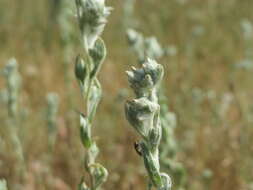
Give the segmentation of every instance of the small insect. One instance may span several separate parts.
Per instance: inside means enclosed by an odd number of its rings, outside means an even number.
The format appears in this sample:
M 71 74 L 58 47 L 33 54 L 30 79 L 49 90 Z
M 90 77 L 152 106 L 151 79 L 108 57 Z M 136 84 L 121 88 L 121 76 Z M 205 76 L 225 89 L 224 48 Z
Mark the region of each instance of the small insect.
M 74 111 L 78 114 L 82 115 L 85 119 L 86 118 L 86 114 L 85 114 L 80 111 L 76 109 Z
M 135 149 L 138 155 L 142 156 L 142 153 L 140 145 L 138 141 L 135 141 L 134 146 Z

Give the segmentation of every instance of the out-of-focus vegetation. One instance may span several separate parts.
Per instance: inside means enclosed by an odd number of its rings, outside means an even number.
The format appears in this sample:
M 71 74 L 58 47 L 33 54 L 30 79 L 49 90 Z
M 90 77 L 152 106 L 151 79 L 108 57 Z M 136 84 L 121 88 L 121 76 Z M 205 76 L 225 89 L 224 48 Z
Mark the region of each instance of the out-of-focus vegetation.
M 133 93 L 128 89 L 127 78 L 124 73 L 130 66 L 135 64 L 137 59 L 129 48 L 126 38 L 126 30 L 129 25 L 148 36 L 156 36 L 163 47 L 169 47 L 175 51 L 159 60 L 165 69 L 163 92 L 167 97 L 168 109 L 177 115 L 177 126 L 175 133 L 177 144 L 177 159 L 187 170 L 186 190 L 252 190 L 253 182 L 253 103 L 252 99 L 253 45 L 253 23 L 252 0 L 158 0 L 129 1 L 134 3 L 134 9 L 129 11 L 124 10 L 125 1 L 107 1 L 107 3 L 114 8 L 103 35 L 108 54 L 99 76 L 103 89 L 103 98 L 97 111 L 94 132 L 97 143 L 101 150 L 98 160 L 108 169 L 109 177 L 103 188 L 125 190 L 146 188 L 145 170 L 140 157 L 136 155 L 133 145 L 138 138 L 125 119 L 123 107 L 125 100 Z M 58 15 L 61 15 L 61 7 L 57 8 L 57 3 L 62 1 L 2 0 L 0 4 L 0 67 L 1 71 L 0 86 L 0 178 L 7 181 L 9 189 L 56 189 L 67 190 L 76 188 L 83 171 L 82 161 L 83 157 L 83 149 L 79 138 L 78 117 L 76 110 L 82 110 L 82 102 L 77 84 L 74 79 L 74 66 L 75 52 L 80 52 L 78 26 L 76 19 L 66 14 L 70 22 L 70 27 L 62 29 Z M 8 115 L 8 102 L 6 81 L 2 72 L 10 57 L 15 57 L 19 65 L 18 69 L 22 80 L 18 95 L 15 127 L 12 123 L 13 119 Z M 57 135 L 50 146 L 47 96 L 51 91 L 59 95 L 59 108 L 53 120 Z M 16 148 L 9 133 L 13 126 L 21 143 L 24 160 L 24 175 L 18 175 L 20 161 L 16 155 Z M 126 21 L 129 13 L 134 21 Z M 69 34 L 62 33 L 69 29 Z

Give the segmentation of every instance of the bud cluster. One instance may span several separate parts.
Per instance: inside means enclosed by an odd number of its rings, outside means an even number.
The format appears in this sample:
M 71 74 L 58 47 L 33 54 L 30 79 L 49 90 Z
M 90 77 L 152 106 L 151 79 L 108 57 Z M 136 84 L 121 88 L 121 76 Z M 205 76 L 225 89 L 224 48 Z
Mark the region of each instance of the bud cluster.
M 137 97 L 151 97 L 156 98 L 156 95 L 157 87 L 163 76 L 164 70 L 163 72 L 163 67 L 159 64 L 157 64 L 155 60 L 149 59 L 146 60 L 146 61 L 142 63 L 142 68 L 138 69 L 132 66 L 132 70 L 127 72 L 128 77 L 131 88 L 133 89 Z
M 109 16 L 111 9 L 110 7 L 106 7 L 105 5 L 105 1 L 103 0 L 76 0 L 77 10 L 77 14 L 78 18 L 79 26 L 86 50 L 91 49 L 93 48 L 96 41 L 103 31 L 107 20 L 106 18 Z

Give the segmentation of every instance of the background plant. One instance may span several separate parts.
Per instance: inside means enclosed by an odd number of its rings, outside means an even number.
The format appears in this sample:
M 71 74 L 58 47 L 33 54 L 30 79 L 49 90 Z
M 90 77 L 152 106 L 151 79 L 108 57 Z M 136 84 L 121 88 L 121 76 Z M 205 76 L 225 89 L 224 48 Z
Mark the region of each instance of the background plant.
M 6 181 L 1 179 L 0 182 L 0 190 L 7 190 L 7 185 Z
M 17 61 L 13 58 L 8 61 L 3 71 L 3 74 L 6 80 L 7 103 L 8 115 L 9 119 L 8 121 L 8 125 L 6 128 L 6 132 L 12 145 L 13 151 L 15 153 L 15 157 L 17 162 L 15 168 L 15 172 L 14 170 L 15 176 L 20 180 L 25 177 L 24 176 L 25 168 L 25 163 L 23 150 L 19 135 L 19 130 L 20 132 L 19 125 L 19 113 L 18 111 L 19 97 L 21 85 L 21 78 L 18 69 L 18 65 Z
M 73 47 L 77 44 L 78 39 L 78 35 L 76 34 L 74 22 L 75 18 L 74 16 L 75 14 L 75 2 L 73 1 L 65 0 L 61 0 L 60 9 L 60 10 L 57 17 L 57 21 L 60 33 L 60 34 L 61 45 L 63 53 L 62 59 L 63 58 L 62 62 L 64 70 L 64 78 L 67 90 L 67 101 L 70 107 L 74 106 L 72 104 L 73 102 L 71 97 L 73 96 L 72 91 L 73 91 L 71 87 L 72 81 L 72 74 L 70 71 L 72 59 L 75 55 Z
M 124 12 L 123 17 L 124 15 L 123 20 L 125 28 L 126 29 L 130 27 L 134 27 L 134 26 L 138 25 L 137 22 L 138 21 L 134 18 L 135 6 L 136 1 L 134 0 L 126 0 L 125 2 L 124 0 L 123 9 L 123 14 Z
M 46 98 L 47 100 L 47 106 L 46 115 L 48 131 L 48 138 L 49 150 L 52 151 L 54 150 L 54 146 L 56 141 L 57 132 L 57 128 L 56 115 L 58 111 L 59 103 L 59 96 L 55 93 L 49 93 Z

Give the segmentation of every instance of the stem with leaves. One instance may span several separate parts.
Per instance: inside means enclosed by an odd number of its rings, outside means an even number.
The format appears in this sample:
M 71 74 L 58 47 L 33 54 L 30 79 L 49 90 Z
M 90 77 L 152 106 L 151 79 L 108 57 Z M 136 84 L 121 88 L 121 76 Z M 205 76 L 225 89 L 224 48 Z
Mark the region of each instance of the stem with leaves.
M 178 148 L 174 132 L 177 125 L 177 119 L 174 113 L 169 111 L 168 106 L 168 99 L 165 95 L 163 85 L 160 85 L 158 93 L 160 108 L 160 117 L 162 129 L 162 136 L 161 143 L 159 148 L 161 153 L 160 158 L 160 162 L 161 166 L 165 171 L 169 172 L 173 179 L 174 185 L 176 188 L 181 190 L 185 188 L 184 187 L 186 182 L 186 173 L 185 169 L 181 163 L 177 161 L 177 156 Z M 176 54 L 176 48 L 173 46 L 169 46 L 166 48 L 162 47 L 154 36 L 150 37 L 146 37 L 142 34 L 138 32 L 133 29 L 127 29 L 127 36 L 129 45 L 136 55 L 140 66 L 145 60 L 145 56 L 154 59 L 158 59 L 165 56 L 172 56 Z
M 80 134 L 82 143 L 87 152 L 85 156 L 85 163 L 84 163 L 86 171 L 89 175 L 89 185 L 83 177 L 79 186 L 79 190 L 98 190 L 102 184 L 106 181 L 108 174 L 107 170 L 100 164 L 95 161 L 99 151 L 95 141 L 92 139 L 91 130 L 95 114 L 102 95 L 102 91 L 100 83 L 97 77 L 97 75 L 106 56 L 106 48 L 103 40 L 99 37 L 103 31 L 107 21 L 106 19 L 110 12 L 111 8 L 105 6 L 104 0 L 76 0 L 77 17 L 81 34 L 82 44 L 84 49 L 84 53 L 77 56 L 75 66 L 75 75 L 80 87 L 82 97 L 85 102 L 85 114 L 80 113 Z

